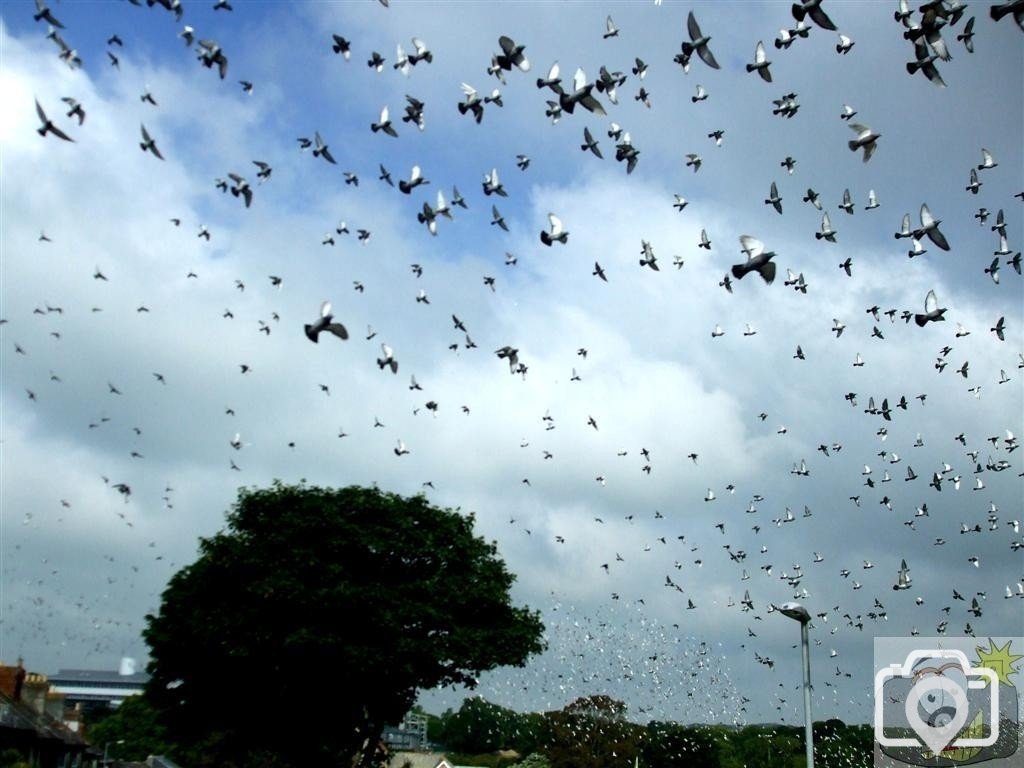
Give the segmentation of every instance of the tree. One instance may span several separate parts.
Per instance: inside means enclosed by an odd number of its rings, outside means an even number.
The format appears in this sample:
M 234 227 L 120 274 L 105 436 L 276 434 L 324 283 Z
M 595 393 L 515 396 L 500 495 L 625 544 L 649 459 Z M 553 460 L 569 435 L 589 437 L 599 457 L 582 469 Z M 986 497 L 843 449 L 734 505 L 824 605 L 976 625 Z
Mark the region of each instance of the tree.
M 648 724 L 646 730 L 646 739 L 643 747 L 641 764 L 661 768 L 719 768 L 719 751 L 713 730 L 706 726 L 684 726 L 676 723 L 655 721 Z
M 458 683 L 473 688 L 480 673 L 504 665 L 523 665 L 529 656 L 544 649 L 539 613 L 511 605 L 509 591 L 514 579 L 491 544 L 473 535 L 473 516 L 431 506 L 422 495 L 407 498 L 369 488 L 328 489 L 276 482 L 268 489 L 242 489 L 221 533 L 200 540 L 200 558 L 171 577 L 157 615 L 148 615 L 144 636 L 151 647 L 147 695 L 159 709 L 170 735 L 194 765 L 242 766 L 367 765 L 381 758 L 379 735 L 385 724 L 398 722 L 414 702 L 417 690 Z
M 514 711 L 490 703 L 480 697 L 466 697 L 457 712 L 446 718 L 444 728 L 439 740 L 447 750 L 462 753 L 475 754 L 491 752 L 510 747 L 512 740 L 511 733 L 519 717 Z
M 141 761 L 151 754 L 165 754 L 169 748 L 164 729 L 157 720 L 157 712 L 144 696 L 130 696 L 114 711 L 95 724 L 87 724 L 85 732 L 88 742 L 102 750 L 106 745 L 108 757 L 112 759 Z
M 563 768 L 616 768 L 633 763 L 639 752 L 644 733 L 643 728 L 626 720 L 626 704 L 605 695 L 596 695 L 577 699 L 561 710 L 545 713 L 543 750 L 553 765 Z

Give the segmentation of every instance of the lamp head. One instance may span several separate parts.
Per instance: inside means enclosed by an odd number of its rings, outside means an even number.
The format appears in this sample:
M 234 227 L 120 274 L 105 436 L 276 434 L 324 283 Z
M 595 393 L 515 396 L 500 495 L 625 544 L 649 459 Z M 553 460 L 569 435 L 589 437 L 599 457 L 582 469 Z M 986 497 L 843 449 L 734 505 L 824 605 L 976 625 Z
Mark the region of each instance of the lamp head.
M 787 602 L 779 607 L 779 611 L 788 617 L 798 621 L 802 624 L 810 623 L 811 617 L 807 610 L 800 603 L 794 602 Z

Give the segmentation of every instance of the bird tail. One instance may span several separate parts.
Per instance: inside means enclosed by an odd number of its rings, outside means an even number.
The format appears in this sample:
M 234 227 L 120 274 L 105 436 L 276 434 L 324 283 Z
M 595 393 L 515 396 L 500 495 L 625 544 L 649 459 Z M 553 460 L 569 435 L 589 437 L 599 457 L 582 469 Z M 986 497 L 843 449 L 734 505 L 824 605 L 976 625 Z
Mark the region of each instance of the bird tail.
M 317 333 L 313 331 L 312 326 L 308 324 L 304 325 L 305 334 L 309 340 L 315 343 L 318 343 Z
M 745 265 L 738 265 L 740 264 L 732 266 L 731 271 L 734 278 L 738 280 L 742 279 L 747 272 Z
M 805 16 L 805 10 L 801 5 L 797 3 L 792 3 L 792 15 L 796 21 L 802 21 Z
M 542 243 L 548 246 L 552 246 L 552 239 L 546 231 L 542 231 L 540 234 L 540 238 Z
M 748 73 L 753 71 L 757 68 L 755 66 L 748 63 L 748 64 L 744 65 L 746 66 L 746 70 Z
M 920 66 L 918 62 L 908 62 L 906 65 L 907 72 L 912 75 L 918 70 Z
M 914 317 L 915 322 L 919 327 L 923 327 L 928 321 L 927 316 L 922 314 L 915 314 Z
M 774 281 L 776 273 L 776 266 L 774 262 L 768 261 L 758 269 L 761 276 L 767 284 L 771 284 Z

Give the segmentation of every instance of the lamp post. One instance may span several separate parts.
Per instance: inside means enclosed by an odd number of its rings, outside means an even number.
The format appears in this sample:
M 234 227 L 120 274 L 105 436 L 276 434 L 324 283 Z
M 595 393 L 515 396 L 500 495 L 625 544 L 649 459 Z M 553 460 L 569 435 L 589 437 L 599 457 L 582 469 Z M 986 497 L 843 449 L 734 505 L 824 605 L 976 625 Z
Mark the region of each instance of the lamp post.
M 813 753 L 813 724 L 811 710 L 811 692 L 809 646 L 808 625 L 811 619 L 810 614 L 799 602 L 787 602 L 778 609 L 784 615 L 799 622 L 801 627 L 801 636 L 803 671 L 803 693 L 804 705 L 806 762 L 808 768 L 813 768 L 814 764 Z
M 105 742 L 103 755 L 102 764 L 105 767 L 110 765 L 110 759 L 108 756 L 108 750 L 110 742 Z M 116 745 L 120 745 L 125 743 L 125 739 L 120 739 L 113 742 Z

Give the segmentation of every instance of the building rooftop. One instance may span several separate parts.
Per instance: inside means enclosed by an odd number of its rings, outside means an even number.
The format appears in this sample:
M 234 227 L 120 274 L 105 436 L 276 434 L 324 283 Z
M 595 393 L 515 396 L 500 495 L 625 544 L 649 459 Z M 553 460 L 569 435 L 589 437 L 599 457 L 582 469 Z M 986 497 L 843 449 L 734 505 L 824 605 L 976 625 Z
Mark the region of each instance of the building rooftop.
M 142 686 L 149 680 L 149 675 L 144 672 L 137 672 L 130 674 L 120 674 L 118 670 L 98 670 L 62 669 L 48 677 L 54 685 L 79 684 L 132 683 Z

